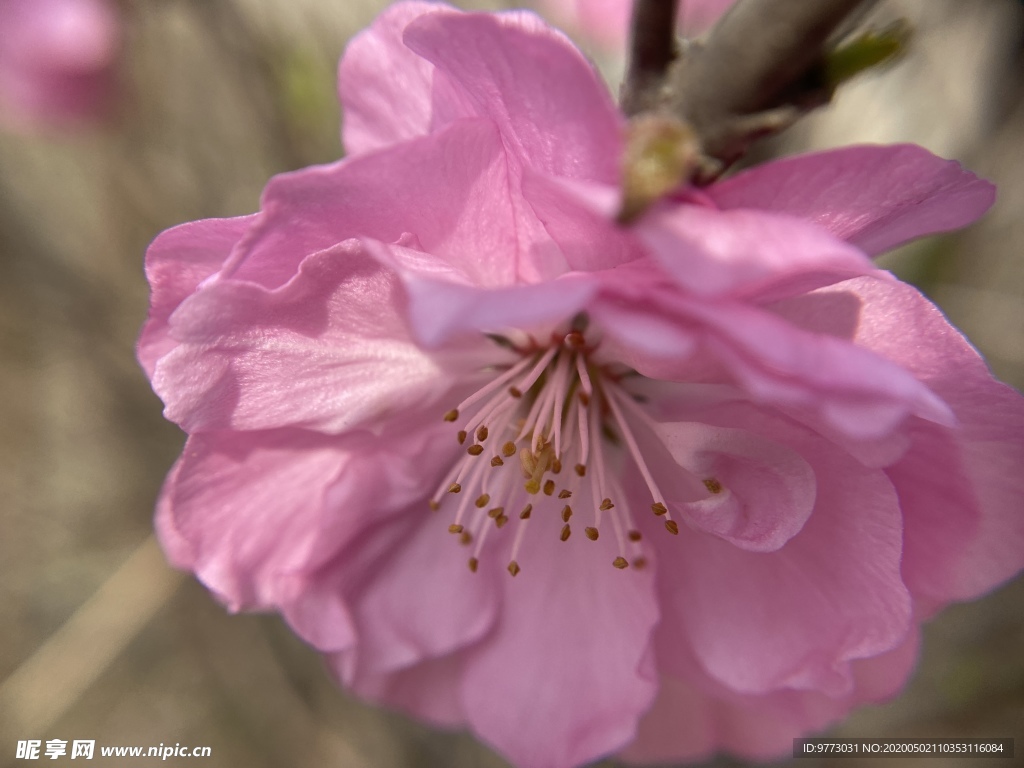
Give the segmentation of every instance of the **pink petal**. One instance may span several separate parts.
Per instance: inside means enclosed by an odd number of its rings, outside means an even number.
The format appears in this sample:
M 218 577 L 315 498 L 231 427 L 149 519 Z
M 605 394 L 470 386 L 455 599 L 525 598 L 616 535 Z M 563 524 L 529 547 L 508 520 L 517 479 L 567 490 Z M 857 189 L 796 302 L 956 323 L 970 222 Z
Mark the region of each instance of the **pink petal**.
M 694 761 L 720 749 L 750 760 L 773 760 L 792 754 L 792 739 L 815 734 L 859 704 L 884 700 L 904 686 L 916 660 L 919 632 L 912 632 L 907 640 L 894 650 L 851 663 L 856 688 L 847 696 L 832 698 L 816 692 L 782 690 L 761 695 L 743 695 L 725 688 L 703 673 L 685 649 L 673 649 L 679 663 L 689 670 L 686 681 L 663 676 L 655 704 L 641 721 L 636 741 L 620 756 L 631 763 Z
M 343 607 L 334 600 L 329 612 L 310 613 L 308 601 L 319 599 L 297 588 L 296 574 L 304 568 L 316 544 L 323 514 L 323 493 L 352 458 L 345 446 L 308 433 L 284 432 L 257 434 L 223 433 L 191 436 L 176 469 L 162 492 L 157 529 L 176 566 L 189 568 L 233 610 L 279 608 L 292 613 L 295 631 L 324 650 L 338 650 L 355 639 Z M 363 472 L 367 480 L 355 495 L 373 493 L 372 473 Z M 331 602 L 319 596 L 321 610 Z
M 359 677 L 358 688 L 360 695 L 370 701 L 399 711 L 441 728 L 458 728 L 466 726 L 466 716 L 461 700 L 462 653 L 454 652 L 448 656 L 428 660 L 398 671 L 372 676 L 366 675 Z M 343 680 L 347 660 L 344 654 L 328 657 L 328 661 L 339 680 Z
M 229 219 L 213 219 L 186 223 L 163 232 L 151 244 L 146 255 L 146 275 L 151 287 L 149 314 L 138 343 L 138 357 L 147 374 L 152 377 L 157 360 L 174 348 L 178 343 L 168 335 L 168 321 L 171 314 L 204 280 L 219 270 L 234 246 L 257 217 L 253 215 Z
M 723 209 L 751 208 L 774 211 L 808 219 L 873 255 L 921 236 L 958 229 L 976 220 L 994 203 L 995 188 L 952 161 L 942 160 L 917 145 L 893 146 L 858 146 L 793 157 L 764 164 L 710 187 L 707 194 Z
M 430 513 L 421 497 L 403 514 L 366 530 L 337 557 L 335 583 L 351 608 L 359 641 L 343 681 L 360 693 L 365 679 L 370 692 L 381 675 L 396 673 L 430 660 L 440 658 L 480 640 L 492 629 L 500 606 L 496 584 L 500 573 L 472 573 L 467 566 L 468 553 L 448 531 L 448 522 Z
M 462 88 L 478 114 L 491 118 L 498 126 L 507 149 L 514 160 L 513 177 L 523 165 L 552 175 L 594 179 L 613 184 L 618 177 L 621 119 L 609 92 L 591 65 L 567 39 L 530 13 L 518 12 L 497 16 L 481 14 L 425 14 L 408 26 L 404 38 L 408 47 L 423 56 Z
M 446 74 L 436 72 L 434 65 L 408 48 L 403 41 L 404 30 L 412 22 L 423 15 L 451 15 L 454 9 L 435 3 L 409 1 L 394 4 L 385 9 L 370 27 L 353 38 L 348 45 L 339 65 L 338 88 L 343 110 L 343 143 L 349 155 L 360 154 L 434 132 L 456 119 L 476 114 L 463 95 L 449 83 Z
M 970 599 L 987 591 L 1024 569 L 1024 515 L 1020 514 L 1024 485 L 1024 397 L 993 379 L 983 360 L 958 331 L 949 325 L 938 309 L 912 287 L 902 283 L 862 279 L 845 284 L 846 289 L 861 299 L 864 307 L 856 341 L 910 369 L 950 405 L 959 423 L 954 430 L 942 430 L 932 425 L 918 424 L 912 432 L 912 446 L 902 461 L 887 470 L 899 493 L 906 526 L 905 579 L 915 592 L 939 600 Z
M 673 650 L 681 641 L 690 643 L 701 666 L 727 688 L 756 695 L 784 687 L 820 691 L 832 696 L 847 695 L 853 684 L 848 662 L 885 652 L 904 640 L 911 623 L 910 599 L 901 579 L 902 521 L 896 494 L 882 471 L 865 468 L 831 445 L 801 429 L 767 418 L 749 406 L 722 406 L 703 420 L 738 429 L 746 428 L 797 451 L 814 470 L 817 486 L 815 508 L 801 531 L 782 548 L 769 554 L 745 551 L 717 538 L 683 531 L 677 538 L 653 529 L 648 536 L 657 545 L 661 603 L 664 613 L 657 637 L 662 672 L 685 678 L 687 669 L 673 669 Z
M 653 255 L 680 286 L 696 294 L 746 296 L 793 295 L 851 277 L 873 272 L 876 268 L 864 254 L 815 225 L 790 216 L 751 210 L 719 211 L 709 207 L 684 202 L 657 206 L 636 225 L 635 230 Z
M 522 572 L 513 579 L 501 573 L 502 609 L 494 633 L 468 654 L 463 682 L 463 701 L 473 730 L 517 765 L 526 768 L 553 768 L 586 763 L 631 741 L 639 714 L 649 706 L 657 688 L 645 661 L 649 638 L 658 616 L 650 569 L 618 571 L 610 565 L 618 551 L 611 535 L 592 542 L 579 535 L 564 543 L 558 540 L 557 530 L 539 521 L 528 529 L 523 546 Z
M 482 285 L 502 285 L 516 281 L 517 260 L 508 256 L 518 239 L 510 209 L 507 171 L 501 140 L 490 120 L 463 120 L 441 132 L 327 166 L 314 167 L 274 177 L 264 191 L 260 219 L 236 249 L 225 271 L 228 276 L 275 288 L 291 279 L 305 256 L 357 236 L 395 243 L 405 234 L 413 235 L 423 250 L 458 268 Z
M 159 360 L 152 383 L 166 405 L 165 415 L 191 432 L 202 429 L 264 429 L 282 426 L 297 426 L 338 433 L 435 400 L 451 386 L 453 370 L 442 371 L 442 362 L 425 355 L 410 337 L 401 313 L 402 289 L 393 275 L 368 256 L 355 241 L 307 257 L 294 280 L 273 291 L 252 283 L 221 279 L 209 283 L 186 300 L 171 317 L 171 332 L 179 345 Z
M 408 314 L 410 327 L 420 344 L 429 349 L 435 349 L 456 338 L 479 338 L 482 332 L 501 332 L 511 329 L 528 332 L 533 331 L 545 337 L 552 328 L 570 319 L 588 303 L 597 290 L 597 282 L 584 275 L 568 275 L 560 279 L 533 285 L 515 285 L 493 289 L 480 288 L 470 284 L 458 274 L 436 269 L 429 271 L 410 268 L 416 254 L 398 245 L 389 246 L 371 241 L 366 245 L 382 262 L 394 266 L 401 276 L 408 295 Z
M 742 549 L 757 552 L 777 551 L 802 529 L 814 506 L 816 490 L 814 472 L 799 454 L 785 446 L 741 430 L 717 428 L 697 423 L 658 423 L 655 432 L 678 464 L 701 479 L 714 478 L 722 488 L 697 501 L 666 499 L 671 509 L 676 510 L 693 530 L 714 535 Z

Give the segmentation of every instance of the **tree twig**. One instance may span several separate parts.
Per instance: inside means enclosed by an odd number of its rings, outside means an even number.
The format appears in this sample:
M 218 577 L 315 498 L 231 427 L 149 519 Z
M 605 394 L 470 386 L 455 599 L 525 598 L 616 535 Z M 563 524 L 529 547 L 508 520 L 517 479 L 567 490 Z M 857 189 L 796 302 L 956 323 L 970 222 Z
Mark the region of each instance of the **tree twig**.
M 653 109 L 656 105 L 665 74 L 677 55 L 675 35 L 677 0 L 635 0 L 632 12 L 630 34 L 629 66 L 621 92 L 621 107 L 629 115 Z

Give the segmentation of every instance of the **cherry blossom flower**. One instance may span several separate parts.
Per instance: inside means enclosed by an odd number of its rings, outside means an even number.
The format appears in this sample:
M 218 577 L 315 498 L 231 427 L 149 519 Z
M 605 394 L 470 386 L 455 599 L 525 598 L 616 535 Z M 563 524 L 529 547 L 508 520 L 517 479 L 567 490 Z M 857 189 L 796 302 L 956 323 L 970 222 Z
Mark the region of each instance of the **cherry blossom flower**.
M 582 33 L 607 49 L 624 51 L 629 27 L 632 0 L 544 0 L 540 5 L 556 21 Z M 713 24 L 725 11 L 734 0 L 680 0 L 678 10 L 678 27 L 685 34 L 691 36 L 699 35 Z
M 6 124 L 18 128 L 65 126 L 99 116 L 106 106 L 114 76 L 113 70 L 119 45 L 119 28 L 113 8 L 104 0 L 0 0 L 0 95 L 0 116 Z
M 697 758 L 721 750 L 759 759 L 787 753 L 793 737 L 822 729 L 858 704 L 895 695 L 913 667 L 921 623 L 948 602 L 976 598 L 1024 566 L 1024 519 L 1020 514 L 1024 400 L 992 377 L 976 351 L 918 291 L 876 268 L 869 257 L 918 236 L 965 226 L 993 203 L 992 186 L 915 146 L 855 147 L 769 163 L 702 190 L 683 190 L 628 229 L 612 224 L 623 124 L 609 94 L 584 56 L 530 13 L 466 14 L 425 2 L 394 5 L 350 44 L 339 68 L 347 159 L 278 176 L 268 184 L 257 215 L 184 224 L 157 237 L 147 256 L 153 300 L 138 354 L 171 418 L 190 436 L 160 496 L 156 526 L 171 563 L 194 574 L 232 610 L 278 610 L 303 639 L 324 654 L 341 683 L 362 697 L 444 727 L 468 728 L 519 766 L 575 766 L 611 753 L 636 762 Z

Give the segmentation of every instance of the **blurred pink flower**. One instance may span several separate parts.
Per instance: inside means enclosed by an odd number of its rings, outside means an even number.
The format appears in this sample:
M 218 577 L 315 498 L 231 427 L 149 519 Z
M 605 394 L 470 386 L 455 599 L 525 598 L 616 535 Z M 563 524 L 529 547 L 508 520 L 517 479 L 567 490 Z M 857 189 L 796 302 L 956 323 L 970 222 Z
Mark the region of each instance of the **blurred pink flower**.
M 556 23 L 566 25 L 569 29 L 577 30 L 607 49 L 625 51 L 633 0 L 540 0 L 539 5 Z M 700 35 L 715 22 L 735 0 L 678 0 L 677 18 L 680 31 L 689 36 Z
M 275 177 L 254 216 L 188 223 L 160 235 L 147 253 L 153 305 L 139 344 L 140 361 L 188 441 L 161 494 L 156 526 L 172 563 L 193 572 L 233 610 L 278 610 L 357 695 L 443 726 L 468 728 L 520 766 L 574 766 L 613 752 L 638 762 L 695 758 L 722 749 L 758 759 L 787 753 L 792 737 L 823 728 L 857 704 L 894 695 L 913 667 L 921 622 L 946 603 L 978 597 L 1024 565 L 1024 519 L 1021 515 L 1024 400 L 991 377 L 980 356 L 923 295 L 873 266 L 869 256 L 918 236 L 964 226 L 991 206 L 992 186 L 915 146 L 856 147 L 772 163 L 661 204 L 629 231 L 610 224 L 623 124 L 606 89 L 572 44 L 528 13 L 464 14 L 431 3 L 395 4 L 351 44 L 339 68 L 348 159 Z
M 0 118 L 5 124 L 19 128 L 29 128 L 63 126 L 99 116 L 106 107 L 113 81 L 115 60 L 119 45 L 119 25 L 113 8 L 104 0 L 0 0 Z

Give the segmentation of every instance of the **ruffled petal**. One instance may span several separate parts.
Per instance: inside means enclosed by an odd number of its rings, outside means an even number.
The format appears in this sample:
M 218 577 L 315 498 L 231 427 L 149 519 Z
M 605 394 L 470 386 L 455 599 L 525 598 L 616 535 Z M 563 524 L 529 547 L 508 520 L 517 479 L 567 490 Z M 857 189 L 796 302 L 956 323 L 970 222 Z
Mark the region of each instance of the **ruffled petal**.
M 491 630 L 500 606 L 497 573 L 472 573 L 466 565 L 468 555 L 448 531 L 447 522 L 429 512 L 426 502 L 419 498 L 406 512 L 369 529 L 339 554 L 333 567 L 338 591 L 344 594 L 352 612 L 359 642 L 342 680 L 356 691 L 379 689 L 378 677 L 403 671 L 424 662 L 443 657 L 480 639 Z
M 500 332 L 511 329 L 542 332 L 569 319 L 585 306 L 598 290 L 598 283 L 584 274 L 570 274 L 556 280 L 530 285 L 515 285 L 493 289 L 481 288 L 471 284 L 457 273 L 435 269 L 427 270 L 416 268 L 417 253 L 399 245 L 387 245 L 368 241 L 367 246 L 381 261 L 395 268 L 401 276 L 408 296 L 409 325 L 418 342 L 428 349 L 436 349 L 456 338 L 479 338 L 482 332 Z
M 949 404 L 958 420 L 955 429 L 942 429 L 930 424 L 916 424 L 911 432 L 912 445 L 902 460 L 887 470 L 899 494 L 906 527 L 904 576 L 915 593 L 939 601 L 969 599 L 980 595 L 1024 569 L 1024 520 L 1020 502 L 1024 492 L 1024 397 L 994 379 L 980 356 L 934 305 L 912 287 L 902 283 L 861 279 L 843 286 L 864 303 L 855 341 L 910 369 Z
M 659 617 L 650 570 L 617 570 L 610 565 L 618 551 L 612 536 L 592 542 L 581 536 L 561 543 L 555 530 L 539 520 L 528 529 L 522 549 L 522 572 L 513 579 L 504 574 L 500 580 L 503 596 L 500 617 L 493 634 L 468 654 L 463 682 L 463 699 L 471 726 L 477 734 L 522 768 L 558 768 L 585 763 L 624 746 L 633 738 L 637 719 L 653 700 L 657 685 L 645 662 L 651 632 Z
M 763 164 L 708 188 L 708 195 L 723 209 L 752 208 L 780 212 L 812 221 L 871 254 L 882 253 L 917 237 L 958 229 L 978 219 L 995 200 L 995 187 L 965 170 L 955 161 L 944 160 L 915 145 L 858 146 L 792 157 Z
M 738 429 L 748 429 L 797 451 L 814 470 L 818 489 L 814 510 L 801 531 L 779 550 L 768 554 L 745 551 L 715 537 L 683 532 L 676 538 L 654 529 L 649 535 L 659 551 L 658 580 L 664 616 L 658 631 L 658 655 L 663 673 L 686 678 L 686 669 L 672 670 L 673 649 L 681 642 L 691 645 L 702 668 L 730 690 L 759 695 L 782 687 L 820 691 L 831 696 L 847 695 L 853 685 L 849 662 L 891 650 L 905 639 L 911 625 L 910 597 L 901 579 L 902 521 L 896 494 L 883 471 L 865 468 L 836 448 L 808 432 L 764 416 L 750 406 L 722 406 L 706 414 L 704 421 Z
M 294 426 L 338 433 L 368 422 L 378 422 L 404 409 L 431 403 L 451 386 L 457 371 L 441 369 L 440 362 L 424 354 L 412 340 L 402 315 L 403 292 L 394 275 L 366 254 L 355 241 L 307 257 L 293 281 L 273 291 L 252 283 L 229 280 L 212 281 L 185 301 L 171 317 L 171 332 L 179 345 L 160 360 L 153 376 L 153 386 L 166 404 L 165 415 L 188 431 L 233 428 L 247 430 Z
M 517 262 L 508 249 L 517 242 L 514 217 L 510 209 L 507 169 L 501 138 L 490 120 L 461 120 L 438 133 L 336 163 L 283 174 L 272 179 L 263 193 L 260 219 L 234 251 L 224 274 L 275 289 L 292 278 L 305 256 L 358 236 L 391 243 L 411 234 L 424 252 L 460 269 L 481 285 L 501 285 L 516 282 Z
M 802 529 L 814 506 L 816 492 L 814 472 L 799 454 L 785 446 L 741 430 L 717 428 L 697 423 L 676 422 L 656 424 L 655 433 L 679 465 L 703 480 L 708 492 L 706 498 L 695 501 L 666 498 L 669 507 L 679 512 L 684 520 L 693 530 L 716 536 L 742 549 L 757 552 L 771 552 L 779 549 Z
M 685 203 L 659 205 L 637 223 L 635 230 L 668 274 L 685 290 L 701 295 L 725 295 L 761 299 L 799 294 L 818 287 L 875 271 L 874 265 L 861 251 L 836 238 L 820 227 L 792 216 L 753 210 L 718 211 L 708 206 Z
M 178 344 L 168 335 L 168 321 L 171 314 L 202 282 L 220 269 L 234 246 L 258 216 L 252 215 L 228 219 L 212 219 L 186 223 L 163 232 L 150 245 L 146 255 L 146 275 L 151 288 L 150 310 L 138 343 L 138 358 L 147 374 L 151 377 L 157 360 Z
M 187 567 L 232 610 L 280 608 L 293 613 L 295 631 L 323 650 L 338 650 L 355 639 L 345 608 L 335 601 L 324 614 L 332 620 L 314 619 L 308 607 L 321 596 L 304 593 L 295 577 L 309 563 L 324 517 L 323 493 L 353 458 L 348 447 L 307 432 L 283 432 L 256 434 L 219 433 L 192 436 L 162 493 L 157 527 L 162 543 L 177 567 Z M 371 471 L 363 473 L 368 481 L 353 496 L 372 493 Z M 332 601 L 320 599 L 319 609 L 324 610 Z M 349 526 L 359 526 L 358 521 L 350 520 Z
M 480 115 L 490 117 L 498 126 L 507 148 L 519 167 L 526 166 L 557 176 L 594 179 L 613 184 L 618 177 L 622 119 L 607 89 L 592 66 L 565 36 L 547 26 L 531 12 L 514 12 L 498 15 L 476 14 L 426 14 L 407 26 L 404 39 L 407 46 L 435 65 L 461 87 Z
M 472 107 L 458 89 L 452 86 L 444 73 L 438 73 L 433 64 L 408 48 L 403 41 L 404 30 L 412 22 L 423 15 L 450 15 L 455 11 L 439 3 L 410 1 L 392 4 L 379 15 L 372 25 L 351 40 L 339 64 L 338 89 L 343 111 L 342 141 L 348 155 L 360 154 L 431 133 L 456 119 L 474 115 Z

